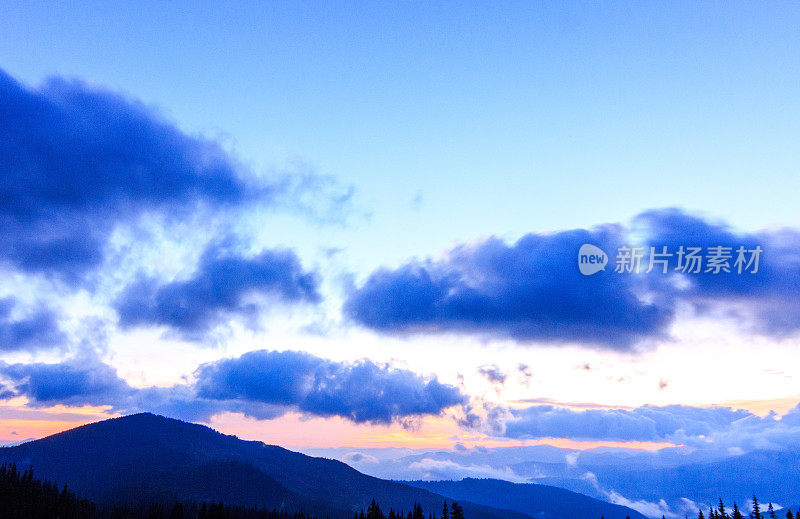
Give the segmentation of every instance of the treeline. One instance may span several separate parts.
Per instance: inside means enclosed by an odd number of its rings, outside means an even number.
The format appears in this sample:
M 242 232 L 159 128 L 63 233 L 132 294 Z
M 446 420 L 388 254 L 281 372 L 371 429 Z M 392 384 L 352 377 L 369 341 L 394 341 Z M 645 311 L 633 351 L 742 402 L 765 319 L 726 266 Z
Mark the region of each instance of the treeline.
M 374 499 L 373 499 L 366 513 L 362 510 L 354 515 L 354 519 L 460 519 L 464 519 L 463 508 L 456 502 L 452 502 L 449 506 L 445 499 L 440 518 L 437 518 L 435 513 L 431 514 L 426 517 L 421 507 L 418 503 L 414 503 L 413 507 L 406 513 L 403 511 L 396 512 L 391 508 L 386 516 Z
M 102 509 L 91 519 L 317 519 L 312 516 L 301 513 L 291 513 L 270 509 L 234 506 L 221 503 L 190 504 L 178 502 L 171 504 L 163 504 L 157 503 L 141 506 L 114 507 L 110 509 Z
M 302 512 L 291 513 L 279 510 L 228 505 L 221 503 L 150 503 L 108 507 L 99 507 L 88 500 L 79 498 L 65 486 L 60 489 L 57 484 L 35 478 L 31 468 L 20 472 L 15 465 L 2 464 L 0 468 L 0 519 L 318 519 Z M 464 519 L 463 510 L 457 503 L 444 503 L 441 518 L 433 514 L 426 517 L 421 507 L 416 502 L 407 514 L 390 509 L 387 517 L 373 498 L 367 511 L 355 514 L 354 519 Z
M 772 503 L 769 503 L 766 512 L 762 513 L 760 504 L 756 496 L 753 494 L 752 503 L 752 510 L 744 515 L 735 501 L 729 514 L 721 498 L 719 504 L 716 508 L 713 507 L 709 508 L 707 519 L 774 519 L 779 519 L 779 515 L 774 508 Z M 800 519 L 800 508 L 796 515 L 788 508 L 785 514 L 785 519 Z M 702 510 L 699 510 L 698 519 L 706 519 Z
M 18 471 L 16 466 L 4 464 L 0 466 L 0 517 L 4 519 L 78 519 L 93 518 L 95 514 L 94 504 L 86 500 L 79 499 L 64 486 L 60 491 L 56 484 L 34 478 L 32 470 Z
M 57 484 L 35 478 L 31 469 L 20 472 L 15 465 L 2 464 L 0 468 L 0 519 L 317 519 L 301 512 L 297 513 L 259 508 L 231 506 L 219 503 L 184 503 L 178 502 L 170 504 L 158 503 L 108 507 L 98 507 L 90 501 L 79 498 L 65 486 L 60 489 Z

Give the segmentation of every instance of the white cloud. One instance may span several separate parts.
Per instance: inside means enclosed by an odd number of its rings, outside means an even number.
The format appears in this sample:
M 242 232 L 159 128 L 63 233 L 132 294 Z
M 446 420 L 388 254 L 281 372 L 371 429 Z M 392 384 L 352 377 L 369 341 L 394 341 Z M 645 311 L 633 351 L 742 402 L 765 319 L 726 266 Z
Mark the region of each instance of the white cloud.
M 450 460 L 438 460 L 430 458 L 424 458 L 408 465 L 407 470 L 412 479 L 433 480 L 459 480 L 467 477 L 499 479 L 519 483 L 526 482 L 526 478 L 520 476 L 508 467 L 497 468 L 486 465 L 462 465 Z

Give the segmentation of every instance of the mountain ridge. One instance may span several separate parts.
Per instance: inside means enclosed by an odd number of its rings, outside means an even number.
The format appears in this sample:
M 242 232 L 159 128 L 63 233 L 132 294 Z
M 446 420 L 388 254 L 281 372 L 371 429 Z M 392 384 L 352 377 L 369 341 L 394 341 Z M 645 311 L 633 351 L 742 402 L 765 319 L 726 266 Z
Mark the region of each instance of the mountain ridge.
M 565 489 L 557 487 L 532 483 L 516 483 L 490 478 L 464 478 L 458 481 L 449 480 L 429 481 L 404 481 L 410 485 L 427 489 L 457 500 L 464 499 L 468 494 L 471 501 L 488 506 L 520 512 L 537 519 L 573 519 L 577 517 L 603 517 L 607 519 L 623 519 L 627 517 L 635 519 L 645 519 L 643 515 L 629 508 L 619 505 L 613 504 Z
M 439 513 L 445 497 L 426 489 L 366 475 L 337 460 L 312 457 L 277 446 L 226 435 L 205 426 L 147 413 L 140 413 L 85 425 L 17 446 L 0 448 L 0 462 L 13 462 L 20 466 L 32 466 L 41 477 L 67 485 L 82 496 L 100 503 L 110 503 L 140 498 L 214 500 L 235 504 L 254 505 L 289 510 L 299 510 L 329 517 L 351 517 L 352 513 L 367 508 L 373 498 L 385 509 L 408 510 L 416 501 L 428 513 Z M 528 515 L 518 511 L 504 510 L 466 500 L 459 500 L 468 519 L 530 519 Z

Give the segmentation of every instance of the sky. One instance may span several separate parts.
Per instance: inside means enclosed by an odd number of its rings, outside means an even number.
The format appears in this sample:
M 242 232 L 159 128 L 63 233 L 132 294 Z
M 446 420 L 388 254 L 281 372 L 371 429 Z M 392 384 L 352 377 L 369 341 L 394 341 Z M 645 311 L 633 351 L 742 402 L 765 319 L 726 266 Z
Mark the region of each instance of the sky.
M 551 445 L 581 449 L 606 445 L 651 450 L 677 446 L 733 453 L 759 448 L 782 448 L 799 433 L 800 243 L 799 164 L 800 6 L 790 3 L 470 3 L 240 3 L 235 9 L 220 4 L 139 2 L 66 4 L 5 2 L 0 7 L 0 423 L 0 443 L 14 443 L 110 416 L 147 411 L 208 424 L 227 433 L 295 448 L 440 448 Z M 667 273 L 644 271 L 616 272 L 618 250 L 635 246 L 668 248 Z M 681 272 L 678 249 L 730 247 L 729 272 Z M 593 244 L 608 256 L 605 271 L 581 275 L 578 258 L 582 244 Z M 737 273 L 736 249 L 759 257 Z

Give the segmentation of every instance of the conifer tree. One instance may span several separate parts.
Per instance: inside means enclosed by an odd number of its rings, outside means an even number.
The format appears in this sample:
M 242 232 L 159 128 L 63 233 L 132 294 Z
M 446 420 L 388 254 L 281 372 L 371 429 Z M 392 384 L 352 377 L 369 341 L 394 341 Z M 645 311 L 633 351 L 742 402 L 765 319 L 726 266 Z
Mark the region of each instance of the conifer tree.
M 736 502 L 734 502 L 733 511 L 733 512 L 731 516 L 732 519 L 744 519 L 744 517 L 741 513 Z
M 368 508 L 367 512 L 366 519 L 385 519 L 381 511 L 379 506 L 373 498 Z
M 753 509 L 751 514 L 751 518 L 754 519 L 762 519 L 762 516 L 760 512 L 760 506 L 758 502 L 757 498 L 754 494 L 753 497 Z

